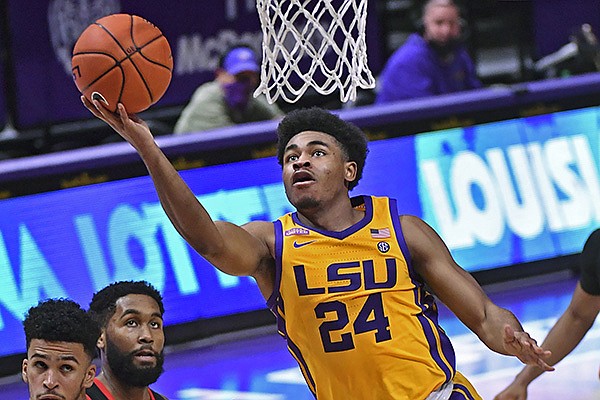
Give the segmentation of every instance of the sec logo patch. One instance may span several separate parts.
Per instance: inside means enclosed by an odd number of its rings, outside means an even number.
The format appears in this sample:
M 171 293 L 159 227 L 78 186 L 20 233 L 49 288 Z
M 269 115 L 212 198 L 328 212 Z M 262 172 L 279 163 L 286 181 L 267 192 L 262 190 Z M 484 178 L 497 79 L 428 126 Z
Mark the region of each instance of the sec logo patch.
M 387 242 L 381 241 L 383 242 L 378 242 L 377 245 L 378 250 L 382 253 L 386 253 L 390 250 L 390 246 Z

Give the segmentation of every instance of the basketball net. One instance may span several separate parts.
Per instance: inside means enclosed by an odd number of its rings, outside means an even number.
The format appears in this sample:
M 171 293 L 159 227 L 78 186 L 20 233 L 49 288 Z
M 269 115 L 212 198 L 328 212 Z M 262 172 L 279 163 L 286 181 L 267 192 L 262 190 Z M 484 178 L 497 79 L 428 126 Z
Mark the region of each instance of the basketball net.
M 263 34 L 262 53 L 261 83 L 254 93 L 255 97 L 264 92 L 269 103 L 273 103 L 280 97 L 289 103 L 294 103 L 311 87 L 321 94 L 327 95 L 339 89 L 341 102 L 355 101 L 357 88 L 370 89 L 375 87 L 375 80 L 368 67 L 365 36 L 367 11 L 367 0 L 256 0 Z M 342 5 L 334 6 L 333 1 Z

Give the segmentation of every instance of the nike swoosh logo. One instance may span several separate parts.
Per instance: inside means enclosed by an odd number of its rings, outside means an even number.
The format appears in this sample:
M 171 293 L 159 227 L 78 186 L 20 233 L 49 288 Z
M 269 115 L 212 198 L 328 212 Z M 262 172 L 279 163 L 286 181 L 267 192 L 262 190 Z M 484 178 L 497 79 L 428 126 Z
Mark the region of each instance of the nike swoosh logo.
M 311 241 L 301 243 L 297 243 L 296 241 L 293 242 L 293 246 L 296 248 L 299 248 L 310 244 L 314 242 L 315 242 L 315 240 L 311 240 Z

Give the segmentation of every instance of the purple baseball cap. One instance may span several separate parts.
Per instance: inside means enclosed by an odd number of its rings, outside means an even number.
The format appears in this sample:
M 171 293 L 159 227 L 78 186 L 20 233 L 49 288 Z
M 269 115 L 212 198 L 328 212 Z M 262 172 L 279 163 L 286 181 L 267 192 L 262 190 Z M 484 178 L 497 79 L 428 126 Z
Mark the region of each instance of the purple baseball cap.
M 234 75 L 246 71 L 258 72 L 260 69 L 254 52 L 250 49 L 246 47 L 241 47 L 231 50 L 225 57 L 223 63 L 223 68 L 229 73 Z

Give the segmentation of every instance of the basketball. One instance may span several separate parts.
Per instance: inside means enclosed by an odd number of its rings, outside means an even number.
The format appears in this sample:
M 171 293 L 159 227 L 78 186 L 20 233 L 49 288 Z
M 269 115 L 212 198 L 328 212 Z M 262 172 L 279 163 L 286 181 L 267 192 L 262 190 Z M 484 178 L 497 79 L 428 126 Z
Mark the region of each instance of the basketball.
M 138 16 L 126 14 L 112 14 L 99 19 L 84 30 L 74 45 L 72 60 L 72 71 L 74 81 L 78 89 L 88 100 L 97 99 L 103 102 L 109 110 L 116 112 L 118 102 L 123 103 L 128 113 L 135 113 L 145 110 L 158 101 L 165 93 L 172 77 L 173 61 L 169 43 L 160 30 L 150 22 Z

